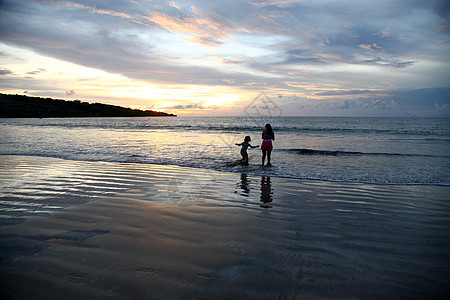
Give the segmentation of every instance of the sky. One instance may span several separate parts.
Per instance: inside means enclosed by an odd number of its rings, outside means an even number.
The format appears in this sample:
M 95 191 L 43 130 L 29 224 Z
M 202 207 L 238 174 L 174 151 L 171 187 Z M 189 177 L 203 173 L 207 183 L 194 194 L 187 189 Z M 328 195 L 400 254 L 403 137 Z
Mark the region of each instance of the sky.
M 257 114 L 296 116 L 391 116 L 450 117 L 450 0 L 316 0 L 224 0 L 220 1 L 98 0 L 0 0 L 0 92 L 4 93 L 103 103 L 169 112 L 184 116 L 219 116 Z

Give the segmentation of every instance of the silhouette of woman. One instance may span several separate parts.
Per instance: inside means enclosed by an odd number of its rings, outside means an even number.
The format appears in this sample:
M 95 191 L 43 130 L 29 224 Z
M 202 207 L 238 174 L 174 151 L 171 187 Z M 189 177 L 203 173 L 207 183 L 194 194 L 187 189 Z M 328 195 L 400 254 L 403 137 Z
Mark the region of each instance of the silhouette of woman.
M 262 137 L 263 141 L 261 146 L 262 154 L 262 166 L 264 166 L 266 156 L 267 154 L 267 166 L 271 166 L 271 152 L 273 149 L 272 141 L 274 141 L 275 137 L 274 133 L 270 124 L 265 124 L 265 129 L 262 133 Z

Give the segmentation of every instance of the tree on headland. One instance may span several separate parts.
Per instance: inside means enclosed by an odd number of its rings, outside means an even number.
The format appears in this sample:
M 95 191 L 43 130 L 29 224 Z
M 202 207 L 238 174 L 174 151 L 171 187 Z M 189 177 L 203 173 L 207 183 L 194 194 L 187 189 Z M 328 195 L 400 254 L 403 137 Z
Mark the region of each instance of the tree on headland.
M 78 117 L 134 117 L 157 116 L 177 116 L 172 114 L 148 110 L 143 110 L 127 108 L 119 106 L 99 103 L 94 103 L 82 102 L 78 100 L 69 101 L 58 99 L 35 97 L 31 97 L 23 95 L 0 94 L 0 118 L 55 118 Z

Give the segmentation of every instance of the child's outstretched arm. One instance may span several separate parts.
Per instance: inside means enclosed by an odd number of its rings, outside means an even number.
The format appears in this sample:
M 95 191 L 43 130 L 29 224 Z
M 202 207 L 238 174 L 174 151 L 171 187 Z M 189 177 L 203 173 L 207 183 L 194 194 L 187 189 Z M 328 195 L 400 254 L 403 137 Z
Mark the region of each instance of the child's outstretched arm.
M 237 143 L 234 145 L 241 146 L 242 146 L 243 143 Z
M 258 148 L 260 146 L 258 145 L 254 145 L 256 146 L 248 145 L 252 148 Z

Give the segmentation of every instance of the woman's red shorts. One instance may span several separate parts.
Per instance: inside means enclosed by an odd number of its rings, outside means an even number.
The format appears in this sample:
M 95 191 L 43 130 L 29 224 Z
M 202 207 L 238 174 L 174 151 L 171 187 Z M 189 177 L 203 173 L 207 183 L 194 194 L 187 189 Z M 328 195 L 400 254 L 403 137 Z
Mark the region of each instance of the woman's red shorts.
M 273 150 L 273 146 L 271 141 L 263 141 L 261 145 L 261 150 L 271 151 Z

